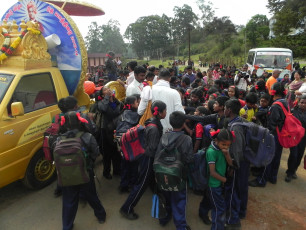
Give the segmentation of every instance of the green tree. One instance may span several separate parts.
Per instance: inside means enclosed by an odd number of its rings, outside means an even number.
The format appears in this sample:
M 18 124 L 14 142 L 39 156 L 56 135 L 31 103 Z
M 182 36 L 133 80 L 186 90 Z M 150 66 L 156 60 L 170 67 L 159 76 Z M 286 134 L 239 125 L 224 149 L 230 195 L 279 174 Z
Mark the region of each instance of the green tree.
M 85 42 L 87 49 L 88 52 L 91 53 L 97 52 L 101 52 L 102 48 L 101 44 L 102 40 L 100 35 L 101 31 L 101 26 L 98 26 L 97 22 L 92 22 L 88 28 L 89 30 L 87 35 L 85 38 Z
M 246 36 L 250 42 L 252 47 L 256 47 L 259 41 L 262 40 L 267 40 L 269 35 L 269 22 L 266 16 L 264 15 L 256 14 L 258 15 L 253 16 L 248 22 L 245 29 Z
M 196 2 L 198 7 L 201 12 L 199 19 L 201 22 L 203 27 L 204 27 L 213 20 L 215 13 L 215 11 L 213 9 L 213 5 L 209 0 L 208 2 L 205 0 L 197 0 L 197 2 Z

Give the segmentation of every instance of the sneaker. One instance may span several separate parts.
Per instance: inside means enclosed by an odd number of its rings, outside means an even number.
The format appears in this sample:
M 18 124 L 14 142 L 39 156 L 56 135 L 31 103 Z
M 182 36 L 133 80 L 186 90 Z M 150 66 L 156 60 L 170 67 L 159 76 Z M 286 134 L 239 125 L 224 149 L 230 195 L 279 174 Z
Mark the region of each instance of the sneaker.
M 205 216 L 203 216 L 199 215 L 202 220 L 204 223 L 204 224 L 209 225 L 213 224 L 212 223 L 210 219 L 207 215 Z
M 134 220 L 138 219 L 139 216 L 135 213 L 134 212 L 128 213 L 126 212 L 122 209 L 120 209 L 120 213 L 127 219 L 130 220 Z
M 285 177 L 285 181 L 289 183 L 290 181 L 291 183 L 292 177 L 293 176 L 288 175 Z
M 296 173 L 295 172 L 292 176 L 292 179 L 297 179 L 298 177 Z
M 260 184 L 257 180 L 258 179 L 254 179 L 254 180 L 248 182 L 248 185 L 252 187 L 265 187 L 265 185 L 264 184 Z

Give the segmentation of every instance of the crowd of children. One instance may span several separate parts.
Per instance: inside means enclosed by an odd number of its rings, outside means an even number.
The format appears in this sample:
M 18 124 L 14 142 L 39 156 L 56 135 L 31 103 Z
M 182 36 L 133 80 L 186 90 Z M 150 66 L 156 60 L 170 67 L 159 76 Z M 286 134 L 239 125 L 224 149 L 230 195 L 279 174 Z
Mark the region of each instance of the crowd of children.
M 281 130 L 285 120 L 285 115 L 280 106 L 273 102 L 281 102 L 287 109 L 289 100 L 294 116 L 300 120 L 304 128 L 306 128 L 306 96 L 296 96 L 292 103 L 292 98 L 288 98 L 285 88 L 289 82 L 285 79 L 280 81 L 269 79 L 266 73 L 262 76 L 257 76 L 255 71 L 249 74 L 245 65 L 240 71 L 236 67 L 224 66 L 221 70 L 219 64 L 214 65 L 214 69 L 196 72 L 189 65 L 181 77 L 171 67 L 167 71 L 150 66 L 138 66 L 130 62 L 130 75 L 120 79 L 121 83 L 131 77 L 135 79 L 128 84 L 141 85 L 139 92 L 148 91 L 147 94 L 153 93 L 148 89 L 144 90 L 145 86 L 155 84 L 154 80 L 160 71 L 160 79 L 164 85 L 160 87 L 169 87 L 169 91 L 175 89 L 174 94 L 180 95 L 180 102 L 186 112 L 177 111 L 167 114 L 170 108 L 166 98 L 150 101 L 152 117 L 145 121 L 145 154 L 135 162 L 129 162 L 122 157 L 115 140 L 129 129 L 137 125 L 141 117 L 138 109 L 143 94 L 133 94 L 126 97 L 124 103 L 117 100 L 112 91 L 106 87 L 100 88 L 94 96 L 95 102 L 90 111 L 91 117 L 97 127 L 92 133 L 96 137 L 103 159 L 103 176 L 107 179 L 112 179 L 112 175 L 121 175 L 119 189 L 121 193 L 130 193 L 120 209 L 120 213 L 129 220 L 134 220 L 139 217 L 133 210 L 148 186 L 154 187 L 154 174 L 153 167 L 154 157 L 164 146 L 161 139 L 166 138 L 169 146 L 175 145 L 182 156 L 182 164 L 187 165 L 193 162 L 192 155 L 201 149 L 206 148 L 209 173 L 208 188 L 202 192 L 203 198 L 199 208 L 199 215 L 205 224 L 212 225 L 211 229 L 241 229 L 241 220 L 247 216 L 248 186 L 263 187 L 269 182 L 276 185 L 282 150 L 283 148 L 278 141 L 277 130 Z M 276 148 L 273 160 L 266 168 L 254 168 L 244 157 L 244 151 L 246 144 L 245 130 L 240 126 L 234 124 L 241 122 L 252 122 L 267 128 L 274 135 Z M 192 229 L 187 224 L 185 215 L 186 207 L 186 186 L 184 190 L 163 192 L 166 202 L 166 207 L 168 215 L 160 220 L 161 225 L 166 225 L 173 216 L 176 229 Z M 297 177 L 296 171 L 300 164 L 305 150 L 305 136 L 298 145 L 291 148 L 285 180 L 289 182 Z M 162 119 L 167 119 L 173 130 L 169 132 L 163 126 Z M 256 178 L 249 182 L 249 174 L 250 170 Z M 145 76 L 144 80 L 140 80 L 139 74 Z M 302 85 L 300 78 L 297 84 Z M 207 215 L 211 210 L 211 218 Z M 185 185 L 187 178 L 183 178 Z M 105 214 L 102 219 L 105 220 Z

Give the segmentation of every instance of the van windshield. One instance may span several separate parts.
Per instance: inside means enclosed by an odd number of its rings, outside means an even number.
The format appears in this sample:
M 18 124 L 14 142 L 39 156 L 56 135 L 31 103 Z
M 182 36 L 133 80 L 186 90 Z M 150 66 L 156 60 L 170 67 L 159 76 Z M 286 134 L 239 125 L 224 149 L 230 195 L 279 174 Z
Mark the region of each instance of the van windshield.
M 270 51 L 272 52 L 257 52 L 256 58 L 255 61 L 255 65 L 266 68 L 285 68 L 290 64 L 292 63 L 292 54 L 289 52 L 276 52 Z
M 14 78 L 14 75 L 1 74 L 0 72 L 0 103 L 1 103 L 3 99 L 5 94 L 11 83 Z

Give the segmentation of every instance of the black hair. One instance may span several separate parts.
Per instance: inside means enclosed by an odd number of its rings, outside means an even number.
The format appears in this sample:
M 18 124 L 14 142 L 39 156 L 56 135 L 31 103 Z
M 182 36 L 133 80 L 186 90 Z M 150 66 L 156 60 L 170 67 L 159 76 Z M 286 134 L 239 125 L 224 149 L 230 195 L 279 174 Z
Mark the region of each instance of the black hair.
M 203 75 L 201 72 L 197 72 L 196 77 L 199 77 L 197 78 L 203 79 L 204 76 Z
M 159 78 L 165 80 L 169 80 L 170 78 L 170 73 L 167 69 L 163 68 L 162 68 L 159 73 Z
M 265 81 L 264 80 L 260 80 L 255 84 L 259 87 L 258 88 L 257 90 L 265 90 Z
M 170 81 L 170 83 L 176 83 L 174 82 L 178 79 L 177 78 L 176 76 L 171 76 Z
M 128 63 L 128 65 L 131 69 L 133 72 L 136 66 L 137 66 L 137 62 L 136 61 L 132 61 Z
M 155 74 L 153 72 L 149 71 L 146 73 L 146 79 L 149 78 L 155 77 Z
M 192 66 L 190 65 L 189 64 L 186 68 L 186 70 L 192 70 Z
M 246 90 L 240 89 L 239 90 L 239 95 L 242 95 L 243 97 L 244 99 L 246 95 Z
M 304 72 L 300 69 L 297 69 L 299 70 L 295 70 L 297 71 L 295 72 L 299 74 L 301 78 L 304 78 L 305 76 Z
M 265 99 L 269 102 L 271 98 L 269 94 L 267 93 L 265 93 L 261 95 L 260 98 L 261 100 L 261 98 Z
M 239 114 L 241 108 L 241 104 L 239 100 L 237 99 L 231 99 L 225 102 L 225 107 L 226 107 L 231 110 L 232 113 L 236 115 L 240 115 Z
M 200 114 L 206 115 L 210 115 L 210 111 L 203 106 L 199 106 L 195 109 L 197 110 L 201 113 Z
M 137 75 L 141 73 L 146 73 L 146 69 L 142 66 L 136 66 L 134 70 L 135 75 Z
M 225 106 L 225 102 L 229 100 L 230 99 L 226 96 L 218 96 L 216 99 L 217 103 L 218 101 L 219 106 Z
M 192 94 L 196 96 L 200 99 L 203 95 L 203 92 L 201 90 L 195 89 L 193 90 L 192 90 L 190 94 Z
M 272 85 L 272 90 L 273 90 L 277 91 L 275 93 L 275 95 L 281 96 L 282 98 L 286 96 L 284 85 L 279 82 L 277 82 Z
M 235 92 L 235 95 L 234 95 L 238 100 L 239 96 L 239 89 L 235 86 L 229 86 L 229 88 L 233 88 Z
M 129 71 L 128 70 L 124 70 L 123 74 L 125 75 L 123 76 L 129 75 Z
M 174 69 L 172 68 L 170 68 L 168 69 L 170 73 L 174 72 Z
M 151 106 L 151 111 L 153 115 L 156 109 L 153 108 L 157 107 L 157 111 L 161 113 L 166 109 L 166 105 L 163 101 L 157 100 L 153 102 Z
M 195 89 L 199 86 L 198 83 L 194 82 L 191 84 L 191 88 L 194 89 Z
M 232 133 L 227 129 L 223 129 L 225 128 L 221 129 L 219 133 L 212 137 L 213 139 L 215 138 L 219 141 L 229 141 L 233 142 L 233 140 L 234 138 Z
M 169 118 L 170 124 L 174 129 L 178 129 L 182 128 L 185 122 L 186 118 L 185 114 L 183 112 L 179 111 L 174 111 L 170 116 Z
M 148 69 L 148 71 L 153 72 L 157 69 L 156 68 L 155 66 L 150 66 L 146 69 Z
M 186 85 L 190 85 L 190 79 L 187 77 L 183 77 L 182 79 L 182 83 L 183 81 Z
M 69 111 L 75 109 L 75 108 L 77 105 L 77 99 L 73 96 L 69 96 L 64 99 L 65 103 L 65 106 L 68 112 Z
M 64 113 L 68 112 L 68 109 L 66 107 L 65 98 L 61 98 L 58 102 L 58 106 L 62 113 Z
M 80 113 L 79 113 L 75 111 L 70 111 L 66 113 L 65 113 L 64 117 L 65 121 L 63 125 L 60 125 L 59 133 L 64 133 L 70 130 L 79 129 L 77 130 L 88 132 L 88 130 L 85 125 L 85 123 L 80 121 L 78 117 L 79 116 L 81 116 Z
M 247 94 L 246 97 L 246 101 L 247 103 L 256 104 L 258 100 L 258 97 L 256 93 L 251 92 Z
M 136 97 L 137 101 L 138 100 L 142 99 L 140 98 L 140 94 L 132 94 L 134 95 L 130 95 Z
M 212 86 L 207 92 L 207 94 L 211 95 L 211 94 L 219 92 L 219 91 L 216 87 Z
M 129 96 L 125 98 L 124 104 L 126 105 L 130 105 L 134 104 L 137 99 L 137 97 L 133 96 Z
M 185 90 L 182 88 L 176 88 L 177 91 L 184 95 L 185 94 Z
M 215 100 L 209 100 L 207 105 L 210 112 L 213 113 L 214 113 L 214 111 L 213 107 L 215 103 Z

